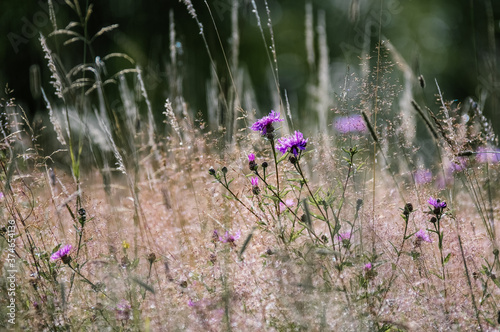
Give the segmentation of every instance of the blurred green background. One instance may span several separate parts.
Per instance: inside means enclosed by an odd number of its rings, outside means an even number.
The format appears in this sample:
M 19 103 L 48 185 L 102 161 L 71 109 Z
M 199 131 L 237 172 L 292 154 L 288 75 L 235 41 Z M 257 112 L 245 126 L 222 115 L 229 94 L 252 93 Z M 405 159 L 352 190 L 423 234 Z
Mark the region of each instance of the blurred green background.
M 492 120 L 496 133 L 500 132 L 500 85 L 498 63 L 500 56 L 500 1 L 429 1 L 385 0 L 379 1 L 357 0 L 268 0 L 277 52 L 281 89 L 286 90 L 294 111 L 302 118 L 307 114 L 307 82 L 317 77 L 318 43 L 315 35 L 313 67 L 307 60 L 305 29 L 306 4 L 310 2 L 314 19 L 314 32 L 318 33 L 317 24 L 324 14 L 330 66 L 331 93 L 332 99 L 341 92 L 348 66 L 352 72 L 359 71 L 360 58 L 367 49 L 374 56 L 380 27 L 383 39 L 388 39 L 418 77 L 421 73 L 426 78 L 429 100 L 434 103 L 436 90 L 434 79 L 438 80 L 446 99 L 464 101 L 469 96 L 480 102 L 486 116 Z M 109 0 L 105 1 L 90 1 L 94 7 L 89 23 L 89 32 L 94 33 L 104 26 L 117 23 L 119 28 L 97 40 L 94 46 L 97 55 L 101 57 L 112 52 L 123 52 L 131 56 L 143 68 L 146 85 L 156 117 L 160 120 L 165 99 L 170 97 L 168 87 L 172 78 L 166 71 L 170 61 L 169 38 L 170 10 L 174 15 L 176 35 L 175 44 L 184 96 L 192 111 L 207 115 L 207 83 L 210 78 L 211 65 L 197 25 L 182 2 L 171 0 L 157 1 Z M 30 89 L 30 67 L 37 64 L 41 70 L 41 83 L 51 93 L 50 76 L 38 38 L 40 31 L 46 36 L 53 30 L 47 12 L 47 1 L 25 1 L 3 0 L 0 4 L 0 85 L 14 89 L 14 96 L 31 117 L 37 112 L 45 112 L 45 107 L 39 95 L 33 95 Z M 250 0 L 239 0 L 239 65 L 248 71 L 256 97 L 252 105 L 261 116 L 273 108 L 270 63 Z M 231 17 L 231 0 L 193 0 L 193 5 L 202 24 L 222 83 L 227 85 L 229 80 L 221 50 L 206 4 L 209 4 L 226 52 L 230 51 Z M 82 45 L 76 44 L 68 47 L 52 48 L 53 53 L 59 51 L 62 62 L 68 69 L 82 60 Z M 61 0 L 55 0 L 58 26 L 62 27 L 77 18 Z M 269 44 L 270 39 L 264 0 L 255 0 Z M 82 8 L 86 5 L 86 1 L 80 1 Z M 62 45 L 62 37 L 57 44 Z

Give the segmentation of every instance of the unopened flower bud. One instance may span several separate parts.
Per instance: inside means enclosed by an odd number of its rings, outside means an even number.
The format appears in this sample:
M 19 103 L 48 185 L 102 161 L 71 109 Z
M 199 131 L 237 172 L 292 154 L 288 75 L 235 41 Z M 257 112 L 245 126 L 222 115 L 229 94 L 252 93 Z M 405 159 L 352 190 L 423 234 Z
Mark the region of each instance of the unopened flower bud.
M 290 163 L 295 164 L 296 164 L 297 160 L 297 158 L 293 155 L 292 154 L 289 158 Z
M 150 253 L 149 255 L 148 253 L 147 260 L 151 263 L 149 264 L 153 264 L 155 262 L 156 258 L 156 257 L 155 253 Z
M 208 171 L 210 175 L 215 176 L 216 173 L 213 167 L 210 167 Z
M 262 164 L 263 169 L 264 168 L 267 168 L 269 166 L 267 162 L 264 161 Z
M 227 167 L 224 166 L 221 170 L 223 174 L 227 174 L 228 170 Z
M 436 223 L 437 222 L 437 218 L 436 217 L 432 217 L 430 220 L 431 223 Z

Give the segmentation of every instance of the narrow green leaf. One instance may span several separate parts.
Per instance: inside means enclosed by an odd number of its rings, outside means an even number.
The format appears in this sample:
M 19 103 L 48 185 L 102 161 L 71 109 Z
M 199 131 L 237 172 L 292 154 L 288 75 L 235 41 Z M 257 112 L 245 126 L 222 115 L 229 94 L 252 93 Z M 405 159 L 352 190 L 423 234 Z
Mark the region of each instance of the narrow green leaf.
M 450 253 L 445 257 L 444 261 L 444 265 L 445 263 L 446 265 L 451 257 L 451 253 Z

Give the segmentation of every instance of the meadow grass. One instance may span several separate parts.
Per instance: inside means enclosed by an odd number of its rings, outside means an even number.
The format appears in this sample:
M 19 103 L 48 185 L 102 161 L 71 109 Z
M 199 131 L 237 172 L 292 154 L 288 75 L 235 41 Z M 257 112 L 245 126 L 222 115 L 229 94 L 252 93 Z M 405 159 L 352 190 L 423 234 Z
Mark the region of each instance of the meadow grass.
M 439 93 L 434 100 L 428 94 L 423 78 L 409 73 L 413 89 L 399 82 L 396 67 L 408 70 L 391 44 L 380 39 L 372 55 L 362 58 L 364 71 L 348 73 L 331 113 L 325 110 L 332 102 L 324 21 L 319 14 L 318 74 L 309 85 L 318 92 L 309 99 L 319 125 L 293 118 L 286 94 L 280 90 L 276 49 L 269 7 L 260 8 L 252 1 L 272 71 L 271 79 L 277 111 L 248 109 L 253 93 L 245 73 L 238 68 L 237 50 L 224 55 L 227 71 L 232 74 L 230 88 L 224 89 L 215 70 L 208 88 L 210 117 L 205 121 L 194 114 L 183 97 L 175 51 L 175 23 L 170 12 L 171 60 L 168 70 L 172 77 L 163 115 L 167 130 L 163 134 L 156 123 L 140 67 L 125 54 L 96 55 L 92 42 L 117 27 L 105 27 L 91 37 L 86 28 L 91 10 L 75 1 L 67 2 L 76 20 L 62 29 L 40 38 L 55 94 L 43 91 L 48 117 L 32 124 L 14 99 L 15 93 L 7 89 L 1 102 L 2 122 L 0 189 L 2 292 L 0 319 L 11 330 L 50 331 L 409 331 L 494 331 L 498 329 L 500 283 L 496 276 L 500 265 L 495 222 L 500 216 L 496 184 L 500 177 L 500 155 L 494 133 L 476 101 L 448 102 L 435 81 Z M 69 36 L 65 44 L 82 43 L 83 58 L 66 71 L 50 46 L 62 36 Z M 204 26 L 190 0 L 182 1 L 197 24 L 213 67 L 213 50 L 204 37 Z M 232 2 L 232 45 L 238 42 L 238 1 Z M 118 59 L 130 64 L 115 73 L 106 72 L 106 64 Z M 308 4 L 306 35 L 313 39 L 312 6 Z M 268 31 L 261 22 L 259 13 L 265 13 Z M 415 128 L 427 128 L 417 138 Z M 16 310 L 7 307 L 13 297 Z M 311 49 L 307 59 L 317 57 Z

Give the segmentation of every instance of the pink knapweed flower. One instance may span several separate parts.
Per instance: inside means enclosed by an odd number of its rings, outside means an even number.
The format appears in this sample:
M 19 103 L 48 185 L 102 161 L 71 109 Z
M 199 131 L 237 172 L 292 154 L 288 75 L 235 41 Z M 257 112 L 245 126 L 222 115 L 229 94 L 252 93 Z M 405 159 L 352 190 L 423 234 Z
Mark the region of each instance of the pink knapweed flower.
M 305 150 L 307 143 L 308 139 L 304 139 L 302 133 L 296 130 L 295 133 L 288 137 L 284 137 L 279 139 L 276 145 L 276 149 L 280 151 L 283 155 L 287 152 L 291 152 L 297 157 L 299 153 L 299 150 Z
M 53 261 L 59 260 L 60 259 L 64 261 L 65 259 L 69 254 L 72 248 L 72 246 L 70 245 L 66 245 L 62 247 L 59 250 L 52 254 L 50 259 Z
M 249 162 L 255 161 L 255 155 L 252 153 L 248 155 Z
M 415 234 L 417 241 L 422 242 L 422 241 L 430 243 L 432 243 L 432 241 L 430 237 L 427 232 L 423 229 L 421 229 Z
M 284 120 L 280 118 L 280 113 L 273 110 L 272 110 L 269 115 L 266 116 L 256 121 L 250 128 L 251 129 L 255 131 L 259 131 L 263 137 L 269 133 L 271 133 L 274 131 L 274 127 L 271 125 L 275 122 L 280 122 Z
M 257 187 L 258 187 L 258 177 L 252 177 L 250 178 L 252 186 Z
M 447 206 L 446 202 L 442 201 L 438 200 L 440 199 L 435 199 L 432 197 L 430 197 L 428 201 L 428 203 L 434 207 L 436 209 L 443 209 L 447 207 Z
M 238 231 L 233 235 L 232 235 L 227 231 L 226 231 L 224 236 L 219 237 L 219 241 L 223 243 L 229 243 L 233 244 L 235 241 L 236 240 L 240 238 L 242 232 Z
M 367 263 L 368 264 L 365 264 L 363 269 L 365 270 L 363 271 L 370 271 L 372 269 L 372 265 L 371 263 Z

